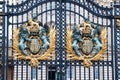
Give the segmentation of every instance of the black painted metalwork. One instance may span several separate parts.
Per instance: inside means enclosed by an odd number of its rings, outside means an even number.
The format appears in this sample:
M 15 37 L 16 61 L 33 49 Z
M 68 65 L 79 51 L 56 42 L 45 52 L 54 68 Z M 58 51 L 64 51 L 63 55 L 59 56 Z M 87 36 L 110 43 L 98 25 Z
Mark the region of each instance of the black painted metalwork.
M 119 40 L 120 36 L 120 32 L 118 28 L 117 27 L 119 26 L 116 25 L 117 23 L 118 22 L 115 20 L 119 19 L 120 19 L 120 6 L 119 8 L 120 4 L 119 5 L 120 1 L 119 2 L 115 1 L 114 4 L 115 4 L 114 7 L 114 14 L 116 19 L 114 20 L 114 25 L 115 23 L 114 28 L 114 33 L 115 31 L 114 36 L 114 43 L 115 57 L 115 68 L 116 66 L 115 70 L 116 74 L 115 72 L 115 77 L 116 79 L 120 79 L 120 69 L 119 65 L 120 67 L 119 61 L 120 63 L 120 54 L 119 56 L 120 52 L 119 49 L 120 51 L 119 47 L 120 49 L 120 38 Z
M 120 31 L 117 29 L 116 24 L 116 17 L 119 18 L 120 14 L 120 2 L 114 2 L 113 4 L 114 6 L 107 7 L 101 6 L 97 3 L 91 0 L 22 0 L 21 3 L 17 2 L 16 4 L 12 3 L 11 5 L 9 1 L 0 1 L 0 15 L 2 18 L 2 23 L 0 26 L 0 50 L 1 54 L 0 59 L 1 66 L 0 64 L 1 72 L 0 79 L 3 80 L 56 80 L 107 80 L 119 80 L 120 78 L 120 71 L 119 67 L 120 67 L 119 61 L 120 55 L 119 57 L 120 39 Z M 14 27 L 18 27 L 23 24 L 27 22 L 30 18 L 37 19 L 43 23 L 52 24 L 55 26 L 56 30 L 56 36 L 55 49 L 56 47 L 55 55 L 55 59 L 54 57 L 50 60 L 40 61 L 39 66 L 36 68 L 32 68 L 28 60 L 14 60 L 13 58 L 14 52 L 12 46 L 14 41 L 12 40 L 13 38 L 13 29 Z M 102 60 L 98 61 L 93 61 L 93 65 L 88 68 L 84 68 L 82 61 L 71 61 L 66 58 L 67 51 L 66 50 L 66 28 L 69 27 L 75 26 L 79 24 L 80 24 L 83 19 L 87 19 L 96 25 L 103 27 L 103 26 L 107 28 L 108 34 L 107 50 L 105 53 L 104 57 L 102 57 Z

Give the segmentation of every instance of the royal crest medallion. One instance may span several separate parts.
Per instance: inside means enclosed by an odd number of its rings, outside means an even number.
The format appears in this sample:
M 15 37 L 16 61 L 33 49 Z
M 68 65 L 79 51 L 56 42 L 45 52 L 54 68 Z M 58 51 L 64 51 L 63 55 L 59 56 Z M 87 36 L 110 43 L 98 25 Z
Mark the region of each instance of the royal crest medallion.
M 69 26 L 67 29 L 67 33 L 66 40 L 67 44 L 66 47 L 68 52 L 67 57 L 67 59 L 74 60 L 82 60 L 85 67 L 89 67 L 91 64 L 92 66 L 92 63 L 91 61 L 101 60 L 100 59 L 105 52 L 106 48 L 107 44 L 106 46 L 107 38 L 107 32 L 106 28 L 100 28 L 100 27 L 93 24 L 92 24 L 86 20 L 83 20 L 81 25 L 79 25 L 75 27 L 70 28 Z
M 39 64 L 39 60 L 50 60 L 52 56 L 53 57 L 54 57 L 55 45 L 55 34 L 56 32 L 54 27 L 52 26 L 50 26 L 50 27 L 45 24 L 43 27 L 43 25 L 39 25 L 39 23 L 34 21 L 33 22 L 31 18 L 30 21 L 27 23 L 22 25 L 21 27 L 17 28 L 15 26 L 14 31 L 13 39 L 14 41 L 13 46 L 15 54 L 14 53 L 14 57 L 15 59 L 24 60 L 30 60 L 30 63 L 32 67 L 37 67 Z

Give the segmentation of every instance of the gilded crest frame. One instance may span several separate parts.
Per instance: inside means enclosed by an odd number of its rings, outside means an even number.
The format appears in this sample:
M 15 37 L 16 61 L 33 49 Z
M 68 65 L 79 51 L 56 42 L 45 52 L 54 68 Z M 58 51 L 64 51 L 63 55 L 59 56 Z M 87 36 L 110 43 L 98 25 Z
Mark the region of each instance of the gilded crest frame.
M 73 49 L 72 46 L 72 41 L 73 43 L 72 36 L 73 32 L 72 28 L 68 27 L 66 33 L 67 34 L 66 39 L 66 43 L 67 55 L 67 59 L 72 61 L 76 60 L 80 60 L 83 61 L 83 65 L 86 67 L 90 67 L 92 65 L 92 61 L 96 61 L 101 60 L 101 58 L 104 54 L 107 48 L 107 29 L 106 28 L 102 28 L 101 34 L 100 34 L 102 46 L 102 48 L 94 57 L 90 57 L 90 55 L 86 55 L 80 56 L 76 55 L 76 54 Z
M 35 55 L 31 54 L 27 56 L 23 55 L 21 51 L 18 46 L 19 42 L 19 38 L 18 33 L 19 35 L 20 28 L 14 27 L 13 32 L 13 42 L 14 56 L 13 57 L 16 61 L 16 59 L 21 60 L 30 60 L 30 65 L 33 67 L 37 67 L 39 65 L 39 61 L 46 60 L 51 60 L 55 55 L 55 36 L 56 32 L 55 27 L 51 26 L 50 25 L 50 30 L 48 35 L 49 35 L 50 42 L 49 47 L 45 53 L 41 55 L 42 54 L 37 54 Z

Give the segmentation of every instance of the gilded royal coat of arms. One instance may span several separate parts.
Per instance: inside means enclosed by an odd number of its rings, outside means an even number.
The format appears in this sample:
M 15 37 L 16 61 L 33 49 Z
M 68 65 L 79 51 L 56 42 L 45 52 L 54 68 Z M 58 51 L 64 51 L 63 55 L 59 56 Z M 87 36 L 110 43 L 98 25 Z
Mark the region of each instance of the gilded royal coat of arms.
M 67 30 L 67 34 L 66 39 L 67 45 L 66 47 L 68 52 L 67 57 L 68 59 L 73 60 L 82 60 L 85 67 L 88 67 L 93 64 L 92 63 L 91 61 L 95 61 L 100 60 L 100 59 L 105 52 L 106 48 L 107 44 L 106 46 L 107 40 L 107 32 L 106 28 L 102 28 L 93 24 L 92 24 L 88 21 L 87 20 L 83 20 L 81 25 L 79 25 L 75 27 L 68 27 Z
M 55 32 L 56 32 L 54 27 L 52 26 L 49 27 L 47 24 L 43 25 L 36 20 L 37 21 L 32 21 L 32 19 L 30 19 L 28 23 L 24 24 L 20 27 L 19 28 L 15 27 L 14 29 L 13 42 L 14 54 L 15 52 L 14 57 L 15 59 L 24 60 L 30 60 L 30 63 L 32 67 L 37 67 L 39 64 L 39 60 L 50 60 L 53 55 L 54 58 L 55 44 Z

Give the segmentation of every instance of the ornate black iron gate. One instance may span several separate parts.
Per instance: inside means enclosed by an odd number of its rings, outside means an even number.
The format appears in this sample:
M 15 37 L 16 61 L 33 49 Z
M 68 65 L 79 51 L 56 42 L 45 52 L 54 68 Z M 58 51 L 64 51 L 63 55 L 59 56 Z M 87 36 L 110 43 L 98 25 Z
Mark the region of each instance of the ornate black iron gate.
M 119 63 L 119 39 L 120 37 L 119 32 L 120 34 L 119 27 L 118 28 L 120 21 L 119 23 L 120 10 L 119 5 L 120 7 L 120 2 L 115 1 L 108 7 L 102 6 L 96 3 L 95 0 L 24 0 L 20 2 L 9 2 L 9 0 L 7 1 L 1 1 L 0 4 L 0 15 L 2 19 L 0 29 L 0 39 L 1 63 L 0 67 L 1 71 L 1 75 L 0 76 L 1 80 L 118 80 L 120 79 L 119 68 L 120 64 Z M 14 59 L 13 57 L 15 54 L 13 47 L 15 41 L 13 40 L 14 36 L 13 37 L 14 33 L 13 29 L 16 27 L 18 28 L 25 23 L 30 22 L 28 21 L 32 18 L 33 20 L 37 20 L 36 19 L 44 24 L 47 23 L 48 25 L 52 25 L 54 26 L 56 31 L 55 39 L 55 51 L 53 56 L 51 56 L 51 60 L 39 60 L 38 67 L 34 67 L 36 68 L 30 66 L 30 61 L 28 60 L 24 60 Z M 66 47 L 67 45 L 66 37 L 67 33 L 67 28 L 74 26 L 76 26 L 81 23 L 83 19 L 87 20 L 91 22 L 91 24 L 97 25 L 101 27 L 106 27 L 107 31 L 107 49 L 103 56 L 100 60 L 96 61 L 92 60 L 92 65 L 88 68 L 84 67 L 83 60 L 69 60 L 69 57 L 67 57 L 68 52 Z M 115 19 L 118 18 L 118 20 Z

